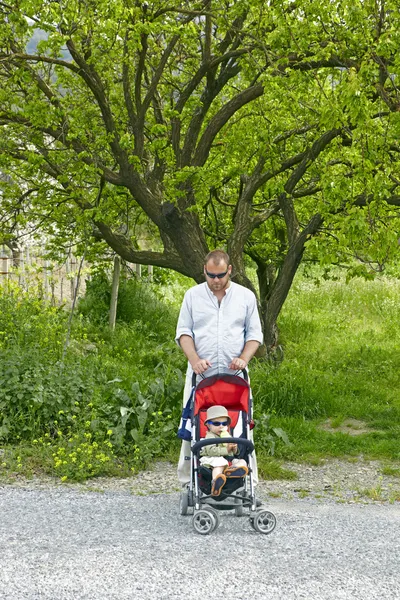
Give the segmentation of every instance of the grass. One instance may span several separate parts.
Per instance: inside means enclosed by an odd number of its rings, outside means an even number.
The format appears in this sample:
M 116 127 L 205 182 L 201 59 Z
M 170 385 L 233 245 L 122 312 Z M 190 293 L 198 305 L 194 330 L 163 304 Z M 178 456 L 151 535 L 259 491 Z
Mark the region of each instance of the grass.
M 287 446 L 278 440 L 275 450 L 276 458 L 294 460 L 312 460 L 321 457 L 360 456 L 390 460 L 400 458 L 400 397 L 398 393 L 400 381 L 400 354 L 396 341 L 400 335 L 400 284 L 399 280 L 381 278 L 374 281 L 353 280 L 348 284 L 341 280 L 318 282 L 298 277 L 291 291 L 279 321 L 280 334 L 285 354 L 284 361 L 279 365 L 265 364 L 260 361 L 252 365 L 252 381 L 256 413 L 273 414 L 271 425 L 284 429 L 293 445 Z M 357 436 L 347 433 L 323 431 L 319 426 L 329 418 L 333 427 L 339 427 L 347 418 L 356 419 L 365 423 L 368 432 Z
M 277 461 L 273 459 L 269 456 L 265 454 L 261 453 L 257 458 L 258 462 L 258 467 L 259 475 L 262 479 L 269 480 L 297 480 L 297 474 L 291 470 L 285 468 Z
M 384 466 L 381 470 L 382 474 L 388 476 L 399 478 L 400 478 L 400 468 L 397 468 L 389 466 Z

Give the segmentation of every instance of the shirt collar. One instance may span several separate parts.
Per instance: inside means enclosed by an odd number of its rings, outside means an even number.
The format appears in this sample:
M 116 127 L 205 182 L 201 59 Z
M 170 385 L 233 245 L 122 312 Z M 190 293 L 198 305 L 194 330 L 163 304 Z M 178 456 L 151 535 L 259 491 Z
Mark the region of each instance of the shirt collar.
M 233 287 L 233 283 L 230 279 L 229 281 L 229 285 L 226 289 L 225 292 L 224 297 L 230 294 Z M 206 281 L 205 284 L 208 293 L 211 297 L 212 298 L 217 298 L 213 291 L 210 289 Z

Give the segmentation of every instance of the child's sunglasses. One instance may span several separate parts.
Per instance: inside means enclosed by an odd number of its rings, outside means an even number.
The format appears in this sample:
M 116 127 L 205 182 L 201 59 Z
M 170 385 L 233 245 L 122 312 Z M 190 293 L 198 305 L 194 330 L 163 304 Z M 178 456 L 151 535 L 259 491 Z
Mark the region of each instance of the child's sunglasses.
M 226 426 L 228 425 L 228 421 L 220 422 L 222 421 L 208 421 L 206 422 L 214 426 Z

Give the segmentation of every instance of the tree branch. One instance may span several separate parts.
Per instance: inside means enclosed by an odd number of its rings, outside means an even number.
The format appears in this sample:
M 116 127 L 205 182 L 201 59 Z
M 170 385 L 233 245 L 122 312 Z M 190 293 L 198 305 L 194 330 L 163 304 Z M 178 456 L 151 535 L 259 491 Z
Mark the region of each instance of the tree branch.
M 34 55 L 17 52 L 10 54 L 0 54 L 0 62 L 5 62 L 17 60 L 20 60 L 28 62 L 40 62 L 47 63 L 64 67 L 70 70 L 79 75 L 80 73 L 80 68 L 75 65 L 71 62 L 42 55 Z
M 264 93 L 263 85 L 259 84 L 249 88 L 236 95 L 233 99 L 223 106 L 211 120 L 205 130 L 198 144 L 193 160 L 193 166 L 202 166 L 207 159 L 212 144 L 216 136 L 221 129 L 238 110 L 248 103 L 259 97 Z
M 107 224 L 99 221 L 93 221 L 98 229 L 101 238 L 122 258 L 128 262 L 147 265 L 153 265 L 167 268 L 171 268 L 184 274 L 190 276 L 178 254 L 171 252 L 138 251 L 133 248 L 130 240 L 123 234 L 114 232 Z M 97 233 L 96 237 L 100 237 Z
M 80 68 L 79 73 L 93 94 L 101 111 L 105 128 L 112 138 L 109 143 L 114 156 L 122 169 L 127 170 L 131 169 L 126 153 L 121 147 L 119 143 L 119 137 L 114 120 L 106 95 L 104 87 L 99 76 L 92 66 L 88 65 L 82 56 L 78 52 L 72 39 L 70 38 L 65 42 L 73 58 Z
M 122 71 L 122 78 L 124 97 L 128 115 L 129 122 L 133 132 L 135 131 L 136 123 L 136 116 L 132 98 L 131 93 L 129 72 L 128 57 L 127 38 L 128 34 L 127 32 L 124 44 L 123 56 Z
M 342 129 L 337 128 L 329 131 L 324 134 L 318 139 L 315 141 L 309 150 L 305 152 L 305 155 L 300 165 L 288 179 L 284 187 L 286 193 L 292 194 L 297 184 L 304 174 L 311 163 L 315 161 L 319 155 L 333 139 L 337 137 L 342 133 Z
M 25 126 L 26 128 L 38 131 L 49 136 L 53 139 L 64 144 L 65 148 L 73 150 L 85 164 L 94 166 L 103 172 L 105 179 L 109 182 L 116 185 L 124 185 L 124 179 L 118 174 L 112 171 L 102 163 L 98 157 L 89 157 L 87 148 L 77 139 L 67 139 L 65 130 L 42 127 L 32 124 L 27 118 L 14 114 L 0 112 L 0 125 L 14 123 Z

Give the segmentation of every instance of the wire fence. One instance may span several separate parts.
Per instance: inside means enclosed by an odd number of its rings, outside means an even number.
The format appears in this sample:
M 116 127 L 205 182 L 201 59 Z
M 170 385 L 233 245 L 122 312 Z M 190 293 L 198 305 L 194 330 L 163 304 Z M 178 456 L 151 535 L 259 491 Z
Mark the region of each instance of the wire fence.
M 71 252 L 65 256 L 64 261 L 58 263 L 44 258 L 40 255 L 40 249 L 35 247 L 27 247 L 12 251 L 6 246 L 0 246 L 0 286 L 8 281 L 16 281 L 24 290 L 37 289 L 39 294 L 55 305 L 60 305 L 64 304 L 71 305 L 75 296 L 84 296 L 86 288 L 86 283 L 91 279 L 91 269 L 89 263 L 83 262 L 79 279 L 78 276 L 80 265 L 82 259 Z M 129 271 L 139 278 L 143 277 L 143 269 L 141 265 L 129 263 Z M 147 266 L 147 277 L 151 282 L 153 275 L 153 266 Z M 112 269 L 112 261 L 110 261 L 110 272 Z

